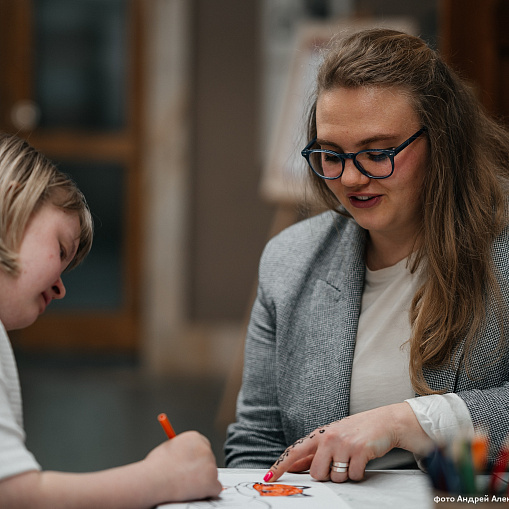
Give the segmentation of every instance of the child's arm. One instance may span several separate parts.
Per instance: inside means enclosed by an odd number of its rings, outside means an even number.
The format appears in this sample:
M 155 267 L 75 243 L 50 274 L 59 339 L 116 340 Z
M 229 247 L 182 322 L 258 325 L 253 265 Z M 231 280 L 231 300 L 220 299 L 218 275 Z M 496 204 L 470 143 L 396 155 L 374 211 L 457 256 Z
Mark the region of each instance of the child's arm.
M 164 502 L 197 499 L 217 496 L 221 490 L 221 485 L 218 480 L 216 464 L 208 440 L 197 432 L 185 432 L 155 448 L 144 460 L 120 467 L 93 473 L 65 473 L 32 471 L 8 478 L 0 482 L 0 507 L 19 508 L 49 508 L 54 509 L 66 507 L 79 508 L 92 508 L 147 509 Z

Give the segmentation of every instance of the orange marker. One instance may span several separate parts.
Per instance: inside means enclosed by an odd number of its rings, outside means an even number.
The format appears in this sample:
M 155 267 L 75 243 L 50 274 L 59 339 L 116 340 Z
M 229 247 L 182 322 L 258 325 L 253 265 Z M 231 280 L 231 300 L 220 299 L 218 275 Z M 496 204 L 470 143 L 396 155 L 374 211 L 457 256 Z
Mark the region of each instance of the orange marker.
M 168 439 L 172 439 L 177 435 L 171 425 L 170 421 L 165 413 L 162 413 L 158 415 L 158 419 L 160 423 L 168 438 Z
M 482 434 L 479 434 L 474 437 L 471 444 L 472 459 L 476 473 L 480 473 L 484 472 L 486 467 L 488 454 L 488 440 L 486 436 Z

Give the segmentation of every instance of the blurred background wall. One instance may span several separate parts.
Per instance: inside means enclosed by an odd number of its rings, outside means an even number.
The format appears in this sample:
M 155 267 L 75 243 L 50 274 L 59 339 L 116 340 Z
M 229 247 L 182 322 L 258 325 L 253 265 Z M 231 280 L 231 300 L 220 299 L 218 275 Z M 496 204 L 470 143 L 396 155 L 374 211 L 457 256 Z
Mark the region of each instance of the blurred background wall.
M 17 347 L 33 352 L 50 351 L 133 356 L 150 372 L 224 372 L 242 341 L 244 322 L 254 290 L 258 260 L 271 229 L 278 204 L 266 199 L 260 191 L 260 180 L 278 124 L 299 27 L 310 22 L 326 22 L 353 17 L 413 16 L 428 39 L 436 39 L 437 1 L 417 2 L 411 8 L 407 2 L 363 0 L 243 0 L 1 0 L 2 34 L 0 128 L 23 135 L 76 179 L 89 200 L 97 224 L 94 249 L 83 266 L 65 276 L 68 298 L 55 304 L 33 327 L 18 334 Z
M 195 393 L 185 393 L 184 399 L 204 397 L 213 405 L 204 431 L 210 435 L 215 413 L 224 405 L 223 384 L 230 388 L 221 426 L 230 419 L 239 379 L 245 323 L 255 288 L 258 261 L 265 242 L 275 231 L 299 217 L 299 203 L 282 202 L 263 193 L 260 186 L 284 121 L 284 108 L 293 100 L 288 94 L 303 25 L 344 23 L 401 18 L 411 21 L 417 34 L 444 51 L 448 59 L 476 86 L 487 108 L 495 114 L 506 115 L 508 75 L 507 11 L 503 1 L 441 0 L 0 0 L 0 129 L 22 135 L 75 178 L 89 200 L 96 224 L 95 246 L 84 265 L 63 277 L 69 293 L 65 300 L 53 303 L 50 310 L 32 327 L 11 336 L 19 358 L 29 358 L 43 380 L 45 369 L 56 370 L 55 358 L 74 368 L 86 358 L 88 367 L 114 368 L 123 361 L 148 383 L 104 374 L 108 384 L 157 395 L 157 405 L 165 398 L 164 385 L 153 386 L 154 379 L 180 376 Z M 32 403 L 40 397 L 29 388 L 38 386 L 30 371 L 24 371 Z M 63 387 L 74 375 L 64 370 L 56 385 Z M 192 381 L 212 379 L 208 393 Z M 136 393 L 132 406 L 151 399 Z M 283 208 L 288 213 L 282 223 L 275 222 Z M 32 413 L 26 427 L 42 415 Z M 45 402 L 40 413 L 48 414 Z

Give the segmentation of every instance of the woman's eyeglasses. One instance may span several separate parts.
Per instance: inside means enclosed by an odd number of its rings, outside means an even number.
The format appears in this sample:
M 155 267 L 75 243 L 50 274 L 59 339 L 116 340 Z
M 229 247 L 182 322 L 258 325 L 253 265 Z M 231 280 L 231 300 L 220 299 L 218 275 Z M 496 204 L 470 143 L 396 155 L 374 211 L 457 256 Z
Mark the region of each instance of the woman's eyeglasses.
M 302 150 L 301 154 L 307 161 L 310 167 L 319 177 L 329 180 L 335 180 L 342 176 L 345 166 L 346 159 L 352 159 L 355 166 L 362 174 L 370 178 L 377 179 L 384 179 L 390 177 L 394 170 L 394 159 L 396 155 L 418 138 L 421 134 L 427 130 L 425 126 L 397 147 L 393 149 L 369 149 L 360 151 L 356 153 L 339 153 L 334 151 L 316 148 L 316 149 L 311 148 L 316 142 L 316 138 L 310 141 L 308 145 Z

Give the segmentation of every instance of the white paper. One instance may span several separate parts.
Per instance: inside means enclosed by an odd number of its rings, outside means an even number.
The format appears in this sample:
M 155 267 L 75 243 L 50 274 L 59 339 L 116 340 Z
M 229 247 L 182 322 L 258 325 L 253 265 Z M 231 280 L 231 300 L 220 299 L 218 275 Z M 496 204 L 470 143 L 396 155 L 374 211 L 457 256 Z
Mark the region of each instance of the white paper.
M 333 487 L 336 493 L 340 494 L 343 500 L 354 508 L 369 509 L 392 509 L 396 508 L 407 509 L 431 509 L 434 505 L 431 484 L 426 474 L 417 470 L 389 470 L 385 471 L 366 471 L 364 479 L 359 482 L 347 482 L 338 484 Z
M 325 484 L 314 480 L 307 474 L 284 474 L 276 483 L 264 483 L 261 478 L 251 473 L 230 472 L 226 470 L 219 470 L 219 479 L 223 486 L 223 491 L 218 499 L 180 503 L 175 503 L 160 505 L 158 509 L 216 509 L 225 508 L 234 509 L 238 508 L 257 509 L 351 509 L 351 506 Z M 268 496 L 265 492 L 272 489 L 285 494 L 277 496 Z

